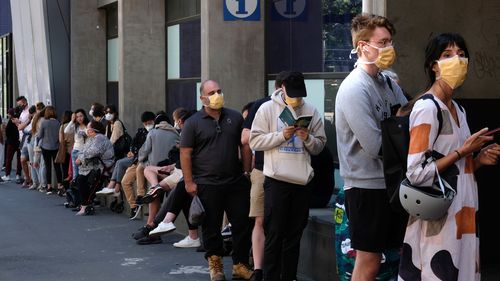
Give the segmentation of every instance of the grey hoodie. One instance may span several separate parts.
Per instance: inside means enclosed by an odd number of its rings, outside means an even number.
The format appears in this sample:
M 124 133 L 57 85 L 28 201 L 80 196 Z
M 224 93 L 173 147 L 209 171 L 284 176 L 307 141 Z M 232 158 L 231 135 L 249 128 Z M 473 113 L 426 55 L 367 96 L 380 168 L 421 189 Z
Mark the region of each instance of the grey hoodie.
M 252 124 L 249 143 L 252 149 L 258 151 L 264 151 L 264 166 L 263 173 L 267 176 L 279 180 L 295 184 L 306 185 L 312 178 L 314 174 L 310 162 L 310 154 L 315 155 L 319 154 L 322 150 L 326 142 L 326 136 L 324 130 L 324 125 L 320 115 L 316 109 L 306 102 L 294 109 L 297 116 L 306 115 L 313 115 L 311 123 L 308 128 L 309 132 L 309 136 L 307 140 L 303 141 L 295 135 L 288 141 L 284 138 L 282 131 L 285 126 L 278 117 L 286 106 L 282 98 L 282 92 L 280 88 L 272 94 L 270 101 L 264 103 L 258 110 Z
M 163 121 L 155 126 L 155 129 L 151 130 L 148 134 L 145 142 L 140 149 L 138 158 L 139 162 L 145 163 L 147 166 L 151 165 L 156 166 L 159 162 L 164 160 L 168 158 L 169 153 L 172 148 L 179 142 L 180 136 L 176 129 L 165 121 Z

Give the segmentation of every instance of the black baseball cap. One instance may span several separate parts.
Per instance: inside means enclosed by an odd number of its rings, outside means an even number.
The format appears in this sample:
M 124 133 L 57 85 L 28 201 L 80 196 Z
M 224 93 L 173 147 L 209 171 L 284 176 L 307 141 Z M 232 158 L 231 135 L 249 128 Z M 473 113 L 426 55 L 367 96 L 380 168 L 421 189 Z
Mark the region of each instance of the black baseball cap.
M 291 72 L 286 73 L 283 78 L 283 85 L 285 86 L 286 90 L 286 94 L 290 97 L 294 98 L 299 97 L 306 97 L 307 95 L 306 89 L 304 81 L 304 77 L 302 73 L 293 71 L 289 71 Z

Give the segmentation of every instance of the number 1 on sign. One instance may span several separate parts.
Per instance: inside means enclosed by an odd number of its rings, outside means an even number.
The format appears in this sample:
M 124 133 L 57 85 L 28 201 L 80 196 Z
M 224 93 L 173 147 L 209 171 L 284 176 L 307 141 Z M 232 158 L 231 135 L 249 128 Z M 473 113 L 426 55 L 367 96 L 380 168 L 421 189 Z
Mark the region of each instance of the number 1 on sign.
M 289 15 L 294 15 L 297 13 L 294 10 L 294 2 L 297 0 L 286 0 L 286 12 L 285 10 L 284 14 Z
M 247 12 L 245 8 L 246 5 L 245 5 L 246 0 L 236 0 L 238 3 L 238 11 L 237 9 L 236 14 L 248 14 L 248 10 Z

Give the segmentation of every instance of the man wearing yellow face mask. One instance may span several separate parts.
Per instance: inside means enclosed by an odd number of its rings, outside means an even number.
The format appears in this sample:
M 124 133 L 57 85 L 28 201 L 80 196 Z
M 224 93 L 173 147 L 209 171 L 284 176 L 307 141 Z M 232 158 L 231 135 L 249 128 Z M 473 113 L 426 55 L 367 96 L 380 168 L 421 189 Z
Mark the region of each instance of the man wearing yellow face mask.
M 265 239 L 263 271 L 265 280 L 296 280 L 297 267 L 300 249 L 300 240 L 303 230 L 307 223 L 308 217 L 309 200 L 311 189 L 310 182 L 314 174 L 311 164 L 310 155 L 317 155 L 322 151 L 326 141 L 323 122 L 319 113 L 315 108 L 302 99 L 307 96 L 303 75 L 298 72 L 289 72 L 283 75 L 282 88 L 275 91 L 271 96 L 271 100 L 261 105 L 257 112 L 251 128 L 249 143 L 252 149 L 258 151 L 264 151 L 264 159 L 263 172 L 265 176 L 264 185 L 264 219 Z M 297 116 L 306 115 L 311 115 L 312 119 L 307 128 L 290 126 L 284 123 L 279 117 L 283 110 L 290 107 L 295 111 Z
M 374 280 L 379 270 L 383 252 L 393 250 L 398 251 L 402 244 L 406 222 L 403 215 L 392 211 L 385 187 L 381 151 L 382 138 L 380 122 L 396 113 L 397 108 L 407 103 L 400 87 L 393 81 L 384 76 L 379 72 L 390 67 L 395 60 L 395 52 L 391 42 L 395 31 L 394 27 L 385 17 L 363 14 L 355 17 L 352 22 L 353 53 L 358 55 L 356 67 L 341 84 L 337 94 L 335 108 L 335 119 L 338 153 L 340 165 L 340 173 L 344 180 L 346 210 L 349 222 L 349 231 L 352 248 L 356 250 L 356 258 L 352 275 L 352 281 Z M 387 261 L 391 263 L 397 273 L 398 260 Z
M 248 268 L 251 230 L 251 222 L 248 216 L 250 201 L 250 182 L 243 172 L 239 157 L 239 151 L 241 147 L 240 138 L 243 126 L 243 116 L 237 111 L 224 107 L 224 101 L 221 88 L 217 82 L 212 80 L 206 80 L 200 86 L 200 99 L 205 106 L 184 122 L 180 144 L 180 161 L 187 192 L 193 195 L 198 195 L 206 211 L 206 217 L 202 223 L 202 234 L 203 244 L 206 250 L 205 257 L 208 261 L 211 281 L 225 280 L 222 259 L 224 252 L 221 231 L 221 225 L 224 211 L 229 216 L 232 227 L 233 249 L 233 264 L 232 279 L 250 279 L 254 273 Z M 243 159 L 245 164 L 251 162 Z

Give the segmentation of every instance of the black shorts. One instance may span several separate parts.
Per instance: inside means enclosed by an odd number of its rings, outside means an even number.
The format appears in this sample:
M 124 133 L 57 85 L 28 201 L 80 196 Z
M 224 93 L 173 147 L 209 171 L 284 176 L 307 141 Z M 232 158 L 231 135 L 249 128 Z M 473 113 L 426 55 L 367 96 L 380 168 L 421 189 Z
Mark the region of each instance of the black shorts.
M 351 245 L 353 249 L 369 252 L 380 253 L 386 249 L 398 248 L 402 246 L 407 223 L 407 217 L 403 214 L 393 211 L 390 206 L 388 196 L 385 189 L 373 189 L 352 188 L 345 190 L 345 198 L 346 210 L 349 222 L 348 223 L 349 233 L 351 237 Z

